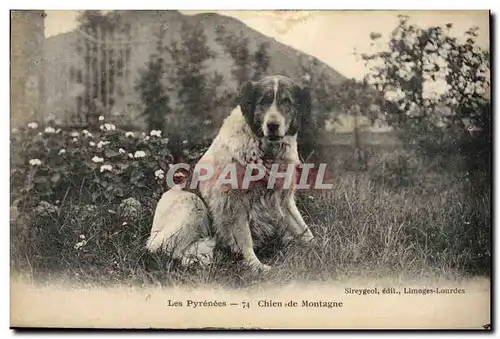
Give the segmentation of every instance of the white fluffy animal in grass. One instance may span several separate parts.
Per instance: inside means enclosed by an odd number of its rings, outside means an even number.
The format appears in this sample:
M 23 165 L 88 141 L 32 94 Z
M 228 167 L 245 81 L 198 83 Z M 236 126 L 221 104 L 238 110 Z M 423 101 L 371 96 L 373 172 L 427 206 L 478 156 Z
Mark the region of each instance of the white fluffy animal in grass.
M 248 189 L 235 188 L 214 180 L 201 180 L 207 174 L 200 171 L 201 165 L 210 165 L 216 174 L 233 165 L 244 168 L 253 163 L 274 163 L 295 166 L 300 163 L 298 152 L 298 134 L 311 113 L 311 102 L 309 89 L 302 83 L 283 76 L 268 76 L 256 82 L 248 82 L 241 88 L 239 104 L 224 121 L 221 129 L 209 148 L 199 161 L 191 179 L 200 179 L 195 192 L 183 189 L 181 184 L 164 193 L 157 206 L 147 247 L 150 252 L 166 251 L 186 265 L 195 262 L 206 264 L 211 262 L 215 245 L 219 244 L 242 256 L 244 263 L 254 270 L 269 270 L 269 266 L 262 263 L 255 253 L 256 249 L 278 238 L 286 242 L 294 238 L 303 243 L 310 243 L 314 237 L 295 204 L 295 187 L 293 183 L 287 188 L 278 185 L 268 189 L 267 185 L 256 184 Z M 191 185 L 192 181 L 185 184 Z

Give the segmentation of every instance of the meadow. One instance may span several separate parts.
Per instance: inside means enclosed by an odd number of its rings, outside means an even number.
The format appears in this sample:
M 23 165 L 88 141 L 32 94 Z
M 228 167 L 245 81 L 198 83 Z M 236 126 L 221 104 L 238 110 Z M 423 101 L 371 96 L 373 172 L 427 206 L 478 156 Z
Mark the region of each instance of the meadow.
M 263 276 L 254 276 L 244 270 L 237 260 L 222 253 L 216 256 L 214 263 L 207 267 L 181 268 L 166 255 L 148 254 L 145 249 L 156 203 L 166 188 L 164 175 L 173 159 L 170 153 L 168 136 L 156 131 L 147 133 L 126 130 L 102 117 L 100 130 L 90 131 L 79 128 L 31 124 L 11 132 L 11 271 L 31 281 L 41 282 L 59 278 L 79 284 L 107 285 L 112 284 L 142 286 L 157 285 L 170 286 L 179 284 L 193 286 L 208 284 L 224 287 L 239 287 L 264 282 L 317 281 L 350 279 L 357 276 L 370 277 L 458 278 L 490 275 L 491 253 L 491 234 L 490 193 L 488 180 L 462 166 L 465 161 L 457 154 L 435 154 L 431 157 L 404 148 L 388 134 L 362 135 L 365 163 L 362 169 L 354 159 L 349 135 L 332 136 L 326 145 L 326 160 L 332 173 L 334 188 L 330 191 L 307 191 L 298 193 L 298 206 L 318 241 L 314 247 L 305 248 L 294 245 L 260 253 L 264 262 L 272 265 L 274 270 Z M 185 139 L 182 150 L 186 160 L 193 162 L 199 158 L 207 145 L 196 145 Z

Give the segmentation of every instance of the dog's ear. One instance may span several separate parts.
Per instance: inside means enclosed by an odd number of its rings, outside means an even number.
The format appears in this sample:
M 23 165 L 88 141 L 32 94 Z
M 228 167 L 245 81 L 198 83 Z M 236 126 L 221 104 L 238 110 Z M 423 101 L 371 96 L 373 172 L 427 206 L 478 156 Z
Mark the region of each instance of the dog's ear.
M 252 121 L 255 110 L 256 102 L 256 96 L 255 83 L 251 81 L 246 81 L 243 85 L 240 90 L 239 95 L 239 105 L 243 114 L 248 121 Z

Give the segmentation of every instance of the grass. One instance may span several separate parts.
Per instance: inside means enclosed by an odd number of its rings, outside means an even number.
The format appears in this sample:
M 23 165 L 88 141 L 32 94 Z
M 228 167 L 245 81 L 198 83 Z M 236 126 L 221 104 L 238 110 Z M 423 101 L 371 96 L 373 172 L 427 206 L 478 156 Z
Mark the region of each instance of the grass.
M 37 282 L 60 278 L 82 283 L 91 282 L 100 285 L 117 284 L 144 285 L 188 285 L 213 284 L 224 287 L 238 287 L 265 282 L 310 281 L 338 280 L 358 276 L 371 276 L 456 277 L 484 275 L 489 277 L 491 260 L 490 231 L 491 223 L 489 189 L 479 190 L 478 180 L 455 166 L 450 168 L 426 163 L 419 157 L 381 145 L 366 149 L 369 156 L 367 171 L 354 171 L 349 164 L 350 150 L 340 146 L 332 147 L 334 188 L 329 192 L 320 191 L 300 193 L 298 197 L 299 208 L 317 239 L 316 247 L 306 248 L 293 245 L 262 257 L 263 261 L 272 265 L 274 270 L 263 276 L 253 276 L 236 261 L 223 254 L 216 256 L 215 263 L 207 268 L 180 268 L 165 255 L 153 255 L 146 252 L 144 246 L 149 233 L 156 202 L 154 197 L 142 202 L 142 212 L 125 225 L 113 205 L 90 207 L 63 200 L 57 211 L 43 215 L 22 215 L 11 222 L 11 268 Z M 75 250 L 75 244 L 83 240 L 81 236 L 85 237 L 86 244 Z

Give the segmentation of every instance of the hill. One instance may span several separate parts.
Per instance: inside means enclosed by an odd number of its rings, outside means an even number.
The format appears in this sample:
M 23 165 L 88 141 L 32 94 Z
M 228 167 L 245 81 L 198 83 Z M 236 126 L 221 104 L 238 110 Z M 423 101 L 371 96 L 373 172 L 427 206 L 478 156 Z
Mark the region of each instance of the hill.
M 166 28 L 165 45 L 179 39 L 179 33 L 182 22 L 195 23 L 200 24 L 207 38 L 207 45 L 215 53 L 216 57 L 207 63 L 208 70 L 220 73 L 224 77 L 221 90 L 228 89 L 235 90 L 237 86 L 230 73 L 233 66 L 233 61 L 229 55 L 225 53 L 222 46 L 216 41 L 217 29 L 221 27 L 237 36 L 241 35 L 248 38 L 250 53 L 254 53 L 262 42 L 268 43 L 270 59 L 267 74 L 286 74 L 296 77 L 302 76 L 301 60 L 313 65 L 311 77 L 322 75 L 330 84 L 338 84 L 345 79 L 340 73 L 319 60 L 313 57 L 275 40 L 251 28 L 242 22 L 234 18 L 213 13 L 205 13 L 193 15 L 185 15 L 177 11 L 116 11 L 115 15 L 124 23 L 130 26 L 131 44 L 130 59 L 127 69 L 127 76 L 120 80 L 123 93 L 114 110 L 125 112 L 130 121 L 135 121 L 140 110 L 140 101 L 135 92 L 134 86 L 138 79 L 140 70 L 144 68 L 149 56 L 155 52 L 156 46 L 156 35 L 162 24 Z M 76 96 L 79 89 L 71 72 L 71 68 L 82 69 L 82 57 L 76 50 L 77 43 L 88 40 L 88 36 L 77 30 L 47 38 L 44 49 L 46 68 L 45 86 L 46 94 L 49 99 L 48 111 L 59 118 L 65 120 L 76 110 Z

